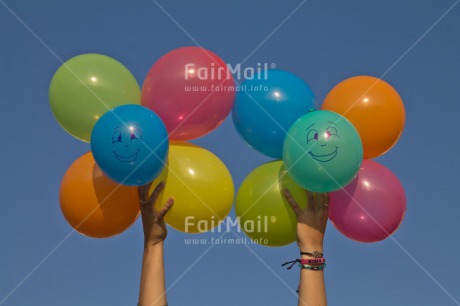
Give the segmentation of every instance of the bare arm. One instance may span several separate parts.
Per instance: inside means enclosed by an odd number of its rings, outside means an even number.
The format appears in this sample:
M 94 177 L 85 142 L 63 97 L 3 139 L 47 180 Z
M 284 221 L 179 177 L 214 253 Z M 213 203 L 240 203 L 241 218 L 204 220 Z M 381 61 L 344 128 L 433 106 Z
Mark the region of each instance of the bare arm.
M 149 197 L 149 191 L 151 183 L 138 188 L 139 195 L 144 236 L 144 250 L 140 285 L 139 302 L 139 306 L 162 306 L 167 305 L 165 283 L 164 258 L 163 254 L 164 248 L 164 240 L 168 234 L 164 220 L 165 215 L 173 205 L 173 200 L 170 198 L 161 210 L 157 210 L 155 206 L 158 196 L 164 188 L 164 182 L 160 182 L 156 187 L 153 193 Z
M 295 212 L 297 219 L 297 241 L 300 251 L 309 253 L 318 252 L 323 252 L 323 242 L 328 216 L 328 212 L 327 208 L 328 200 L 327 194 L 314 193 L 307 191 L 307 197 L 308 203 L 307 208 L 302 209 L 295 200 L 286 188 L 284 194 L 287 200 Z M 300 272 L 299 299 L 298 306 L 323 306 L 327 305 L 323 270 L 310 270 L 301 268 Z M 300 259 L 313 258 L 313 256 L 306 255 L 302 255 Z

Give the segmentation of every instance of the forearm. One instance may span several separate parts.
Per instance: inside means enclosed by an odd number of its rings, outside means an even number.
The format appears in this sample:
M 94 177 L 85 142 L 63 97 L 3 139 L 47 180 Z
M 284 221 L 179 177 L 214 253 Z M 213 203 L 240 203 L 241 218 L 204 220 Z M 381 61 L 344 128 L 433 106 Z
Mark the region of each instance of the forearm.
M 310 270 L 302 268 L 300 270 L 299 297 L 298 306 L 323 306 L 327 305 L 326 298 L 324 275 L 324 270 Z M 301 250 L 312 253 L 310 252 L 316 251 L 323 252 L 322 246 L 312 247 L 302 247 Z M 302 254 L 301 259 L 308 259 L 312 258 L 311 256 L 303 255 Z
M 324 283 L 324 271 L 316 271 L 304 269 L 301 269 L 300 274 L 299 295 L 299 299 L 298 306 L 323 306 L 327 305 L 326 299 L 326 295 Z
M 164 242 L 162 241 L 154 245 L 146 244 L 144 248 L 141 277 L 139 300 L 139 306 L 162 306 L 167 305 L 166 296 L 165 281 L 164 258 Z
M 299 306 L 323 306 L 327 305 L 323 270 L 325 266 L 323 261 L 318 257 L 322 257 L 324 235 L 326 228 L 328 216 L 328 194 L 315 194 L 307 190 L 306 192 L 307 198 L 307 207 L 302 209 L 293 197 L 288 189 L 283 189 L 284 195 L 295 213 L 297 220 L 297 242 L 300 249 L 301 253 L 310 253 L 302 255 L 300 262 L 301 266 L 299 289 Z M 316 258 L 321 262 L 315 261 L 308 261 L 307 258 Z

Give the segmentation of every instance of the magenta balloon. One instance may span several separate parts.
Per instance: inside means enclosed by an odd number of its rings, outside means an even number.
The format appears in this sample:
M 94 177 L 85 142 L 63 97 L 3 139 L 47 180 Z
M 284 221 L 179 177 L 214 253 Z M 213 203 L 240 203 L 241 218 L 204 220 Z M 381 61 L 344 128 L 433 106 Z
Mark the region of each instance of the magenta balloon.
M 197 47 L 183 47 L 172 51 L 161 57 L 151 68 L 144 82 L 142 89 L 141 101 L 142 105 L 151 109 L 163 120 L 168 131 L 170 140 L 189 140 L 205 135 L 221 124 L 230 112 L 233 106 L 235 92 L 234 81 L 230 70 L 224 61 L 211 51 Z
M 338 191 L 329 193 L 330 200 L 329 207 L 329 215 L 330 219 L 334 225 L 342 234 L 351 239 L 361 242 L 376 242 L 385 239 L 395 232 L 401 223 L 404 217 L 406 209 L 406 199 L 404 189 L 397 177 L 388 169 L 382 165 L 370 160 L 364 160 L 356 178 L 348 185 L 344 188 Z

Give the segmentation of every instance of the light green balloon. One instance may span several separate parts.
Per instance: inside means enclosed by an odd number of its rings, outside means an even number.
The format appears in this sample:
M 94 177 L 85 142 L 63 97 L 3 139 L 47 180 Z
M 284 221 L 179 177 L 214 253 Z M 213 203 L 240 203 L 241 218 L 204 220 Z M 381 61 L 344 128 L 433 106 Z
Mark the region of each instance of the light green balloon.
M 253 170 L 245 179 L 239 189 L 237 194 L 235 210 L 240 222 L 240 226 L 245 233 L 253 240 L 261 245 L 270 246 L 281 246 L 289 244 L 296 240 L 296 216 L 283 194 L 283 189 L 287 187 L 301 208 L 305 208 L 307 204 L 306 192 L 289 177 L 282 161 L 274 161 L 262 165 Z
M 126 67 L 119 62 L 109 57 L 98 54 L 84 54 L 72 58 L 63 64 L 54 75 L 50 84 L 49 97 L 52 111 L 59 124 L 70 134 L 78 139 L 89 142 L 92 129 L 97 120 L 107 111 L 118 106 L 126 104 L 140 104 L 140 88 L 134 77 Z
M 353 125 L 345 118 L 335 112 L 321 110 L 308 113 L 298 119 L 291 127 L 286 135 L 283 147 L 283 160 L 289 174 L 295 182 L 304 188 L 313 192 L 328 192 L 338 190 L 349 184 L 357 174 L 363 159 L 363 149 L 360 137 Z

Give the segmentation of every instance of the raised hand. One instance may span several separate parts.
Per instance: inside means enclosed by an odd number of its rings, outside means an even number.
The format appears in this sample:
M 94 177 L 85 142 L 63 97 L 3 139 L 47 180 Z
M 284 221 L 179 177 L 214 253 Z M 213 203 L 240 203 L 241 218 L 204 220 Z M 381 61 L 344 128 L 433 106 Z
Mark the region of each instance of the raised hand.
M 307 207 L 304 209 L 301 208 L 291 194 L 288 189 L 284 189 L 283 191 L 286 199 L 292 208 L 297 218 L 297 242 L 299 247 L 302 252 L 307 252 L 318 251 L 322 252 L 324 235 L 327 223 L 328 215 L 328 193 L 314 193 L 306 190 L 307 198 Z
M 150 183 L 139 187 L 138 190 L 142 220 L 144 235 L 144 241 L 145 245 L 154 245 L 164 240 L 167 235 L 167 229 L 164 220 L 166 213 L 170 210 L 174 203 L 174 199 L 169 198 L 163 208 L 159 210 L 156 207 L 157 200 L 160 194 L 164 189 L 165 183 L 161 182 L 157 185 L 152 194 L 149 197 L 149 192 L 152 182 Z

